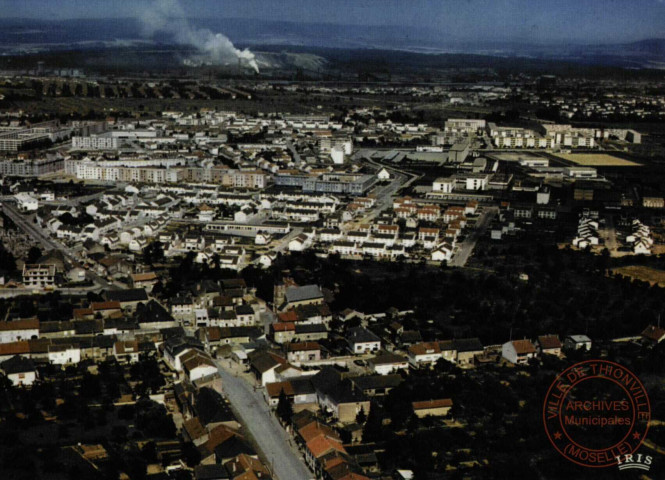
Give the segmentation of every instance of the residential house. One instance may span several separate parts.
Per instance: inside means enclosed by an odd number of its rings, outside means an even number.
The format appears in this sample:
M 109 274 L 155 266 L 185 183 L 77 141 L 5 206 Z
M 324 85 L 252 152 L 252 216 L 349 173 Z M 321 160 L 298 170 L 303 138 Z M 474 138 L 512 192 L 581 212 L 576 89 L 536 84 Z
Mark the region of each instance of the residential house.
M 380 352 L 374 357 L 368 360 L 368 366 L 376 373 L 380 375 L 387 375 L 402 370 L 408 370 L 409 366 L 409 362 L 407 358 L 393 353 L 383 351 Z
M 349 350 L 354 354 L 362 354 L 379 351 L 381 347 L 381 339 L 376 335 L 363 327 L 356 327 L 348 330 L 346 337 Z
M 39 321 L 36 317 L 32 318 L 10 321 L 0 321 L 0 343 L 8 343 L 31 339 L 39 337 L 40 329 L 40 325 Z
M 506 342 L 502 347 L 502 357 L 514 364 L 519 365 L 528 363 L 529 360 L 536 357 L 537 351 L 535 347 L 531 341 L 526 339 L 521 340 L 517 340 Z
M 316 342 L 298 342 L 296 343 L 290 343 L 286 345 L 287 357 L 288 361 L 293 363 L 298 362 L 308 362 L 321 360 L 321 346 Z
M 571 350 L 576 350 L 583 349 L 587 351 L 591 349 L 592 345 L 592 341 L 588 336 L 581 334 L 577 335 L 568 335 L 564 340 L 564 348 Z
M 5 360 L 0 363 L 0 370 L 11 383 L 14 386 L 31 386 L 39 377 L 38 372 L 32 359 L 27 358 L 19 355 L 16 355 L 6 360 Z
M 560 341 L 558 336 L 553 334 L 543 335 L 538 337 L 536 341 L 536 348 L 540 354 L 545 354 L 554 355 L 560 357 L 562 353 L 561 351 L 562 345 Z

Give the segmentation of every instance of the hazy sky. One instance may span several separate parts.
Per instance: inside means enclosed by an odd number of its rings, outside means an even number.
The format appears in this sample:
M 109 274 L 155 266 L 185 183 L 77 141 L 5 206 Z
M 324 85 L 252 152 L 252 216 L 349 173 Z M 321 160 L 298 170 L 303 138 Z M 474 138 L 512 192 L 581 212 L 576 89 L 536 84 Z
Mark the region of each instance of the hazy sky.
M 665 0 L 215 0 L 180 0 L 189 17 L 207 17 L 247 18 L 363 25 L 388 25 L 436 28 L 446 37 L 483 40 L 528 39 L 541 42 L 569 40 L 599 43 L 665 37 Z M 0 0 L 0 17 L 60 18 L 111 17 L 132 17 L 152 1 L 134 0 Z

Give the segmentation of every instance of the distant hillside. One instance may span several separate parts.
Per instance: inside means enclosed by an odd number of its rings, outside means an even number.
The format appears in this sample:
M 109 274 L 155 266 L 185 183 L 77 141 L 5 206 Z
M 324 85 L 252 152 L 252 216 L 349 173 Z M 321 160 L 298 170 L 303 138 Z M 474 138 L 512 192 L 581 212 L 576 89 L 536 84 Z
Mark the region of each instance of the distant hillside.
M 191 23 L 200 28 L 207 28 L 214 32 L 222 32 L 237 44 L 254 48 L 278 47 L 285 51 L 297 51 L 293 48 L 324 48 L 342 50 L 383 50 L 435 54 L 468 54 L 499 58 L 525 58 L 535 61 L 562 61 L 579 64 L 631 68 L 665 69 L 665 39 L 647 39 L 631 43 L 600 45 L 560 44 L 541 45 L 520 41 L 461 41 L 435 29 L 376 26 L 359 27 L 354 25 L 308 24 L 279 21 L 263 21 L 243 19 L 192 19 Z M 168 37 L 148 39 L 142 38 L 140 22 L 133 18 L 121 19 L 83 19 L 50 21 L 18 19 L 0 19 L 0 53 L 30 53 L 35 51 L 128 46 L 146 42 L 169 43 Z

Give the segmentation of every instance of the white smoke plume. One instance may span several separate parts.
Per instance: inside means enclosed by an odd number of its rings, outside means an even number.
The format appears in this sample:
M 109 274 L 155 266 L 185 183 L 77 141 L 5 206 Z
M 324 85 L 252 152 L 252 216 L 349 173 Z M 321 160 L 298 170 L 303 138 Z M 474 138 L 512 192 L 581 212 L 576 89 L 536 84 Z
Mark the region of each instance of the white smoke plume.
M 249 49 L 240 50 L 224 35 L 220 33 L 214 33 L 208 29 L 199 29 L 192 27 L 187 19 L 185 12 L 177 0 L 156 0 L 145 9 L 140 12 L 140 19 L 142 23 L 143 33 L 146 37 L 151 37 L 158 33 L 171 35 L 174 41 L 179 44 L 192 46 L 198 49 L 201 54 L 191 59 L 188 63 L 222 65 L 238 61 L 242 64 L 248 65 L 258 73 L 259 69 L 255 56 Z

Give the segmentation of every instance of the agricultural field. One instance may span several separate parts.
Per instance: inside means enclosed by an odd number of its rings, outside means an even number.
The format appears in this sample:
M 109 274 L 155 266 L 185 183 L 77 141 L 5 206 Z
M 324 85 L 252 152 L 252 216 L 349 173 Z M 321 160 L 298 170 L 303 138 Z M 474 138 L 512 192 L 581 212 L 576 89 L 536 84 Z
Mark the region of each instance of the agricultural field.
M 622 275 L 630 278 L 648 282 L 653 285 L 657 285 L 665 288 L 665 271 L 645 266 L 637 265 L 632 265 L 630 266 L 625 266 L 612 269 L 612 273 L 616 275 Z
M 555 154 L 556 157 L 573 163 L 580 166 L 601 167 L 622 167 L 641 166 L 640 164 L 611 155 L 602 153 L 604 154 Z

